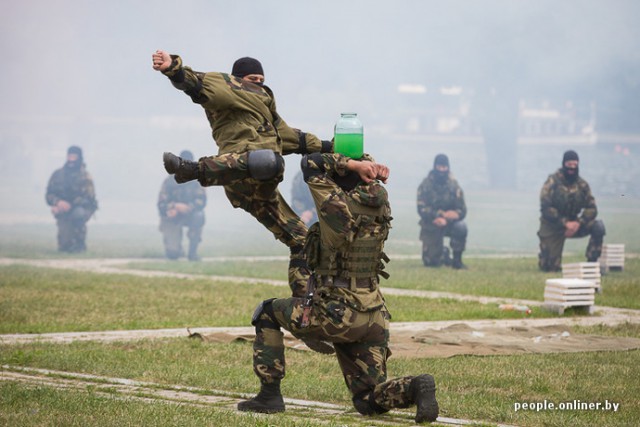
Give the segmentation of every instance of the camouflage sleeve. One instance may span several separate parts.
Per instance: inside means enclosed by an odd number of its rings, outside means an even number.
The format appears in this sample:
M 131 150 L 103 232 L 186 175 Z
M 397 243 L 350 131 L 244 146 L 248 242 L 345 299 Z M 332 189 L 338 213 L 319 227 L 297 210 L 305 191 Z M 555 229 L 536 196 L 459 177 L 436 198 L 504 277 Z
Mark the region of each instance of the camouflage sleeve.
M 58 172 L 56 171 L 51 176 L 48 183 L 45 197 L 46 201 L 49 206 L 54 206 L 61 200 L 60 193 L 58 189 L 59 185 L 59 181 Z
M 584 192 L 585 196 L 586 205 L 578 219 L 581 225 L 585 225 L 593 221 L 597 216 L 597 207 L 595 201 L 595 199 L 592 194 L 590 187 L 586 181 L 581 181 L 584 183 L 581 189 Z
M 432 205 L 431 207 L 430 201 L 428 195 L 428 182 L 425 178 L 418 188 L 417 193 L 417 211 L 422 221 L 427 223 L 431 223 L 438 215 L 436 211 Z
M 194 197 L 190 205 L 191 209 L 194 211 L 201 211 L 205 208 L 207 200 L 205 188 L 198 183 L 193 181 L 194 185 Z
M 332 152 L 332 145 L 330 141 L 323 141 L 313 134 L 304 132 L 298 129 L 289 127 L 281 118 L 278 122 L 278 131 L 283 143 L 283 155 L 292 154 L 304 154 L 320 152 L 321 153 Z
M 319 175 L 314 175 L 307 182 L 318 213 L 318 220 L 320 225 L 322 242 L 324 246 L 338 250 L 348 243 L 353 237 L 355 230 L 355 222 L 348 208 L 344 191 L 338 187 L 327 173 Z
M 169 199 L 169 193 L 167 187 L 168 182 L 166 180 L 174 178 L 170 177 L 164 180 L 161 187 L 158 198 L 157 206 L 160 217 L 165 217 L 167 211 L 169 207 L 170 200 Z
M 185 92 L 195 103 L 202 104 L 206 103 L 209 99 L 209 97 L 203 89 L 203 84 L 204 74 L 193 71 L 190 67 L 183 66 L 182 59 L 177 55 L 171 55 L 172 61 L 170 67 L 162 72 L 165 75 L 170 79 L 174 87 Z
M 540 202 L 541 216 L 546 220 L 552 223 L 556 223 L 561 222 L 563 225 L 566 221 L 566 219 L 561 217 L 557 207 L 553 206 L 553 193 L 555 186 L 555 180 L 553 176 L 554 175 L 550 175 L 544 184 L 541 190 L 540 197 Z
M 455 201 L 456 205 L 455 210 L 458 214 L 459 216 L 459 220 L 463 220 L 466 216 L 467 210 L 465 201 L 464 197 L 464 193 L 462 189 L 459 185 L 456 185 L 456 196 Z
M 73 200 L 72 205 L 81 206 L 88 211 L 93 212 L 98 208 L 97 200 L 96 200 L 94 183 L 91 175 L 85 172 L 82 179 L 81 193 Z

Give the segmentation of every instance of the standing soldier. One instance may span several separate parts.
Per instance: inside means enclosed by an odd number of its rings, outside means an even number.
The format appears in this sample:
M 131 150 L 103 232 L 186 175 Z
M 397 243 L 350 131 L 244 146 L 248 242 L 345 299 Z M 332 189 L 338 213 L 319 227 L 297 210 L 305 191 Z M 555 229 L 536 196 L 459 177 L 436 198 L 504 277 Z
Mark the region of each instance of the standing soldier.
M 320 220 L 310 228 L 305 248 L 309 265 L 313 272 L 306 298 L 269 299 L 262 302 L 255 311 L 252 322 L 256 330 L 253 361 L 254 372 L 260 378 L 261 390 L 256 396 L 237 405 L 240 411 L 270 413 L 281 412 L 285 410 L 280 384 L 285 375 L 285 357 L 282 327 L 297 336 L 305 336 L 333 342 L 340 367 L 357 411 L 364 415 L 382 414 L 392 409 L 417 405 L 416 422 L 435 421 L 438 415 L 435 381 L 431 375 L 409 376 L 387 380 L 387 360 L 390 355 L 388 347 L 390 316 L 385 306 L 379 285 L 379 276 L 388 277 L 384 270 L 384 261 L 389 261 L 382 249 L 390 228 L 391 214 L 387 193 L 380 181 L 386 182 L 389 172 L 388 168 L 365 155 L 362 160 L 354 160 L 339 154 L 324 154 L 316 153 L 302 157 L 303 176 L 311 191 Z
M 575 151 L 569 150 L 563 154 L 562 167 L 548 177 L 542 188 L 540 197 L 541 207 L 540 227 L 538 233 L 540 243 L 539 268 L 543 271 L 561 271 L 562 255 L 565 238 L 580 238 L 589 235 L 590 239 L 586 251 L 587 262 L 596 262 L 600 256 L 605 232 L 605 227 L 602 220 L 596 220 L 597 212 L 597 206 L 588 183 L 579 174 L 579 157 Z
M 443 264 L 448 265 L 455 269 L 463 269 L 467 267 L 462 263 L 462 253 L 466 247 L 467 227 L 464 221 L 467 211 L 463 192 L 457 181 L 450 172 L 448 157 L 444 154 L 438 154 L 434 160 L 434 167 L 420 185 L 417 192 L 417 210 L 420 217 L 422 249 L 422 256 L 423 264 L 427 267 L 438 267 Z M 453 253 L 453 260 L 451 260 L 448 248 L 444 247 L 444 236 L 450 237 L 450 246 Z
M 98 207 L 95 196 L 94 183 L 84 164 L 82 150 L 79 146 L 70 146 L 67 152 L 67 159 L 65 165 L 53 173 L 48 183 L 46 194 L 46 202 L 51 207 L 51 211 L 56 219 L 58 230 L 57 238 L 59 251 L 72 253 L 86 251 L 86 235 L 87 231 L 86 224 Z
M 197 249 L 201 240 L 203 227 L 205 223 L 204 209 L 207 201 L 204 188 L 194 181 L 182 184 L 176 183 L 174 177 L 170 176 L 163 181 L 157 204 L 160 216 L 160 230 L 163 234 L 166 258 L 176 259 L 184 255 L 182 247 L 183 227 L 187 227 L 187 236 L 189 241 L 188 256 L 189 261 L 198 261 Z M 185 150 L 180 153 L 181 158 L 192 161 L 194 155 L 189 151 Z
M 261 63 L 255 59 L 246 57 L 238 59 L 233 65 L 231 74 L 216 72 L 201 73 L 184 66 L 180 57 L 158 49 L 152 56 L 153 68 L 167 76 L 175 87 L 185 92 L 192 100 L 204 109 L 212 130 L 212 135 L 219 148 L 218 156 L 204 157 L 197 162 L 191 162 L 168 153 L 164 154 L 165 170 L 174 175 L 177 183 L 197 179 L 202 186 L 222 185 L 231 204 L 248 212 L 273 233 L 276 238 L 288 246 L 290 250 L 289 282 L 293 295 L 302 296 L 306 293 L 306 285 L 309 273 L 302 251 L 307 228 L 282 197 L 277 187 L 283 178 L 284 162 L 282 155 L 294 153 L 331 152 L 332 146 L 331 141 L 322 141 L 315 136 L 289 127 L 277 112 L 273 92 L 264 83 L 264 74 Z

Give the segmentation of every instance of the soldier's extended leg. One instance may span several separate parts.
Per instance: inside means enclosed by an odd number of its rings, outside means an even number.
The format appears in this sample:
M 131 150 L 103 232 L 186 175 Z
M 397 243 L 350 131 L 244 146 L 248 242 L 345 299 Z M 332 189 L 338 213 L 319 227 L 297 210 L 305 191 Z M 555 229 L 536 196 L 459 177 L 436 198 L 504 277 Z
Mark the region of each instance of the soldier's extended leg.
M 453 252 L 452 268 L 457 269 L 465 269 L 466 267 L 463 263 L 461 258 L 466 246 L 466 241 L 468 232 L 466 224 L 464 221 L 456 221 L 447 227 L 447 232 L 450 237 L 450 246 Z
M 198 211 L 193 213 L 190 217 L 187 225 L 188 229 L 187 235 L 189 242 L 188 259 L 191 261 L 197 261 L 200 259 L 197 254 L 197 250 L 198 246 L 201 241 L 202 232 L 205 221 L 205 217 L 204 212 Z
M 275 187 L 275 182 L 272 186 L 269 182 L 261 183 L 249 180 L 225 186 L 225 193 L 234 207 L 241 208 L 251 214 L 273 234 L 275 238 L 287 245 L 290 249 L 289 278 L 289 284 L 292 291 L 292 296 L 305 297 L 307 290 L 307 283 L 310 273 L 302 250 L 306 236 L 307 228 L 300 218 L 293 211 Z
M 193 180 L 198 180 L 202 186 L 227 185 L 248 178 L 252 178 L 259 181 L 267 181 L 277 178 L 281 182 L 284 169 L 284 160 L 281 155 L 271 150 L 263 149 L 240 154 L 230 153 L 201 158 L 198 162 L 186 160 L 167 152 L 163 153 L 163 160 L 166 171 L 170 174 L 174 174 L 176 182 L 183 183 Z
M 431 226 L 424 226 L 421 233 L 422 247 L 422 258 L 424 266 L 429 267 L 439 267 L 442 262 L 443 248 L 444 230 L 445 229 L 429 225 Z
M 588 262 L 596 262 L 600 256 L 602 251 L 603 239 L 606 233 L 604 224 L 602 220 L 597 220 L 586 226 L 582 225 L 572 238 L 580 238 L 590 234 L 590 237 L 585 254 Z
M 542 230 L 538 232 L 540 242 L 539 245 L 540 249 L 539 256 L 539 269 L 546 272 L 556 272 L 561 271 L 562 255 L 565 239 L 563 231 L 555 232 L 548 230 Z

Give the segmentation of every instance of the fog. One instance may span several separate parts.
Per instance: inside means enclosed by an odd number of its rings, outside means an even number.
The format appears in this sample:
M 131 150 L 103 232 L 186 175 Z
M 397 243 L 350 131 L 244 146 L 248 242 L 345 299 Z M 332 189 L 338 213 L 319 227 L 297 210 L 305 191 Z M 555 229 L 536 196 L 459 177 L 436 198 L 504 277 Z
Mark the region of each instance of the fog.
M 581 154 L 581 169 L 599 195 L 637 192 L 640 146 L 640 3 L 632 0 L 508 1 L 340 1 L 304 2 L 291 0 L 238 2 L 206 0 L 150 1 L 31 0 L 22 2 L 4 1 L 0 18 L 0 41 L 3 52 L 0 112 L 0 149 L 2 153 L 0 223 L 54 222 L 43 199 L 47 181 L 52 172 L 63 165 L 68 145 L 82 146 L 87 167 L 94 179 L 100 207 L 96 219 L 102 223 L 157 224 L 156 199 L 165 174 L 161 161 L 162 152 L 189 149 L 198 157 L 218 153 L 202 110 L 151 67 L 151 55 L 157 48 L 181 55 L 186 65 L 200 71 L 229 71 L 234 60 L 244 55 L 261 59 L 268 85 L 274 90 L 281 116 L 291 125 L 329 140 L 340 112 L 356 111 L 364 125 L 366 150 L 391 167 L 390 191 L 393 203 L 413 209 L 415 190 L 438 152 L 449 153 L 454 172 L 469 195 L 484 190 L 531 191 L 534 199 L 545 177 L 559 166 L 563 151 L 571 147 Z M 220 188 L 209 188 L 209 221 L 252 221 L 247 214 L 231 209 Z M 282 191 L 288 198 L 291 179 L 298 169 L 299 156 L 290 156 Z M 563 129 L 544 133 L 537 130 L 544 115 L 556 117 Z M 525 118 L 532 128 L 525 135 Z

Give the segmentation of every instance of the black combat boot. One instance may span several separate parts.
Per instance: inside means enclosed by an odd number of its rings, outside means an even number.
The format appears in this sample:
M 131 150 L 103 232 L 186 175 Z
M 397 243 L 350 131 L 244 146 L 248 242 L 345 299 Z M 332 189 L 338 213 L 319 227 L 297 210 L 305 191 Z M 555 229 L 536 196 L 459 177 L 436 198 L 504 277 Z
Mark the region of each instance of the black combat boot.
M 454 251 L 453 254 L 453 260 L 451 266 L 454 269 L 467 269 L 466 265 L 464 264 L 463 263 L 461 259 L 462 255 L 462 251 Z
M 191 261 L 200 261 L 200 258 L 197 254 L 197 249 L 199 242 L 190 241 L 188 255 L 188 260 Z
M 447 247 L 443 247 L 442 258 L 442 264 L 448 267 L 452 265 L 452 260 L 450 254 L 449 248 Z
M 410 395 L 413 401 L 417 406 L 416 416 L 415 419 L 416 423 L 428 422 L 432 422 L 436 420 L 438 416 L 439 410 L 438 404 L 435 396 L 436 388 L 434 379 L 431 375 L 423 374 L 412 379 L 410 383 L 409 390 Z
M 262 383 L 260 392 L 254 397 L 248 400 L 239 402 L 237 408 L 239 411 L 265 413 L 276 413 L 285 411 L 285 407 L 282 395 L 280 389 L 280 381 L 269 384 Z
M 169 152 L 165 152 L 163 155 L 163 161 L 165 169 L 169 174 L 175 174 L 175 181 L 178 183 L 184 183 L 192 180 L 199 179 L 200 175 L 199 166 L 198 162 L 183 159 Z

